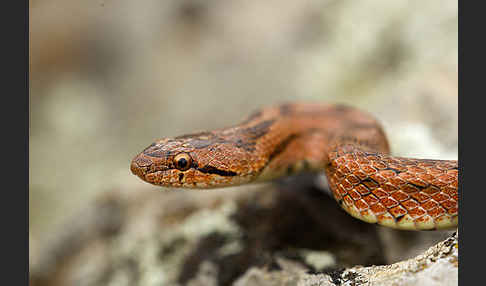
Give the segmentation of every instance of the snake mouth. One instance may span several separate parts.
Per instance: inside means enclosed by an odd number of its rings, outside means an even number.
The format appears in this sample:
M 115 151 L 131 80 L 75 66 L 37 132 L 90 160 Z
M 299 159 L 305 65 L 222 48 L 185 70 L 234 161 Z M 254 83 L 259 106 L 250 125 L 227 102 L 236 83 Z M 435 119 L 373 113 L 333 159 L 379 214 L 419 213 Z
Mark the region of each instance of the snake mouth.
M 165 182 L 169 180 L 171 184 L 176 183 L 172 180 L 168 179 L 168 178 L 172 177 L 175 170 L 167 168 L 166 166 L 160 163 L 160 158 L 156 158 L 140 153 L 132 160 L 130 167 L 131 172 L 137 176 L 142 180 L 146 182 L 150 183 L 154 185 L 165 186 L 170 186 L 170 184 Z

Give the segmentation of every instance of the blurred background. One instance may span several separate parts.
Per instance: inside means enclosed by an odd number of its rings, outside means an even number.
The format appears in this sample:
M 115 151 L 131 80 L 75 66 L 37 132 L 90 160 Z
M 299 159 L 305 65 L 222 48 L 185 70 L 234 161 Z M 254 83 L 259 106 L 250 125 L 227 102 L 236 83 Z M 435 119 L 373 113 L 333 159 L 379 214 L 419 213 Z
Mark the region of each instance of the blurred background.
M 130 173 L 129 164 L 133 157 L 157 138 L 233 125 L 259 107 L 284 101 L 314 101 L 346 103 L 371 112 L 382 121 L 395 155 L 457 160 L 458 36 L 457 1 L 363 1 L 217 0 L 176 0 L 164 1 L 92 0 L 86 1 L 30 0 L 30 168 L 29 223 L 31 252 L 41 247 L 46 235 L 98 196 L 115 189 L 137 191 L 141 188 L 156 190 Z

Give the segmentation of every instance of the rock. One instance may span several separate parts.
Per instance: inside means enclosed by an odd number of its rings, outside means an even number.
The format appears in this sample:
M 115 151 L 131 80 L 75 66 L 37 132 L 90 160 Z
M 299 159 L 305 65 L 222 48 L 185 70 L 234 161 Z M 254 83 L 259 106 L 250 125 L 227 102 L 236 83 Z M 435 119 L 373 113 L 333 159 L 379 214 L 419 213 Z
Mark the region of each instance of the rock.
M 114 191 L 96 201 L 91 208 L 72 219 L 55 233 L 45 248 L 31 266 L 31 285 L 231 285 L 356 285 L 369 281 L 386 284 L 392 281 L 402 285 L 431 285 L 447 280 L 448 284 L 457 281 L 457 234 L 438 244 L 416 258 L 385 266 L 370 266 L 386 264 L 380 226 L 363 223 L 346 214 L 327 194 L 314 187 L 303 184 L 298 188 L 287 180 L 275 185 L 267 184 L 234 188 L 218 191 L 206 191 L 155 192 L 151 190 L 129 191 Z

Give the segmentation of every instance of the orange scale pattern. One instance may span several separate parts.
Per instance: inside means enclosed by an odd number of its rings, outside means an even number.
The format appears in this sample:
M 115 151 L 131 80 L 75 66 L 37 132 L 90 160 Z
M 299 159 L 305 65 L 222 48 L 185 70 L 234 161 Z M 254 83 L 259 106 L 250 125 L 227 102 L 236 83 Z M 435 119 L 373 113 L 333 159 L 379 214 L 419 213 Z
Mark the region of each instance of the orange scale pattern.
M 457 225 L 458 213 L 458 189 L 457 182 L 458 168 L 457 161 L 414 159 L 395 157 L 379 153 L 367 153 L 354 146 L 338 146 L 330 155 L 330 160 L 326 172 L 331 189 L 335 198 L 348 213 L 357 218 L 372 223 L 376 223 L 395 228 L 415 230 L 426 230 L 450 228 Z

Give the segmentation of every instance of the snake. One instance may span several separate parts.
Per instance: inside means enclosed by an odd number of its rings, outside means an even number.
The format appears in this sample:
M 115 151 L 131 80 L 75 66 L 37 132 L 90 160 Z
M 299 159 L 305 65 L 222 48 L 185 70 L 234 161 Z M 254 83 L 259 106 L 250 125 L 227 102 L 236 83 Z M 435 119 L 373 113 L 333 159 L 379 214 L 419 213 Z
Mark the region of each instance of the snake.
M 390 154 L 390 147 L 382 126 L 371 114 L 352 106 L 336 103 L 332 104 L 295 102 L 289 102 L 266 107 L 254 112 L 239 124 L 214 130 L 158 139 L 133 158 L 130 166 L 131 172 L 147 183 L 164 187 L 202 189 L 226 187 L 267 181 L 304 172 L 313 173 L 324 173 L 333 196 L 342 209 L 354 217 L 363 221 L 402 230 L 427 230 L 450 229 L 458 226 L 458 161 L 398 157 Z

